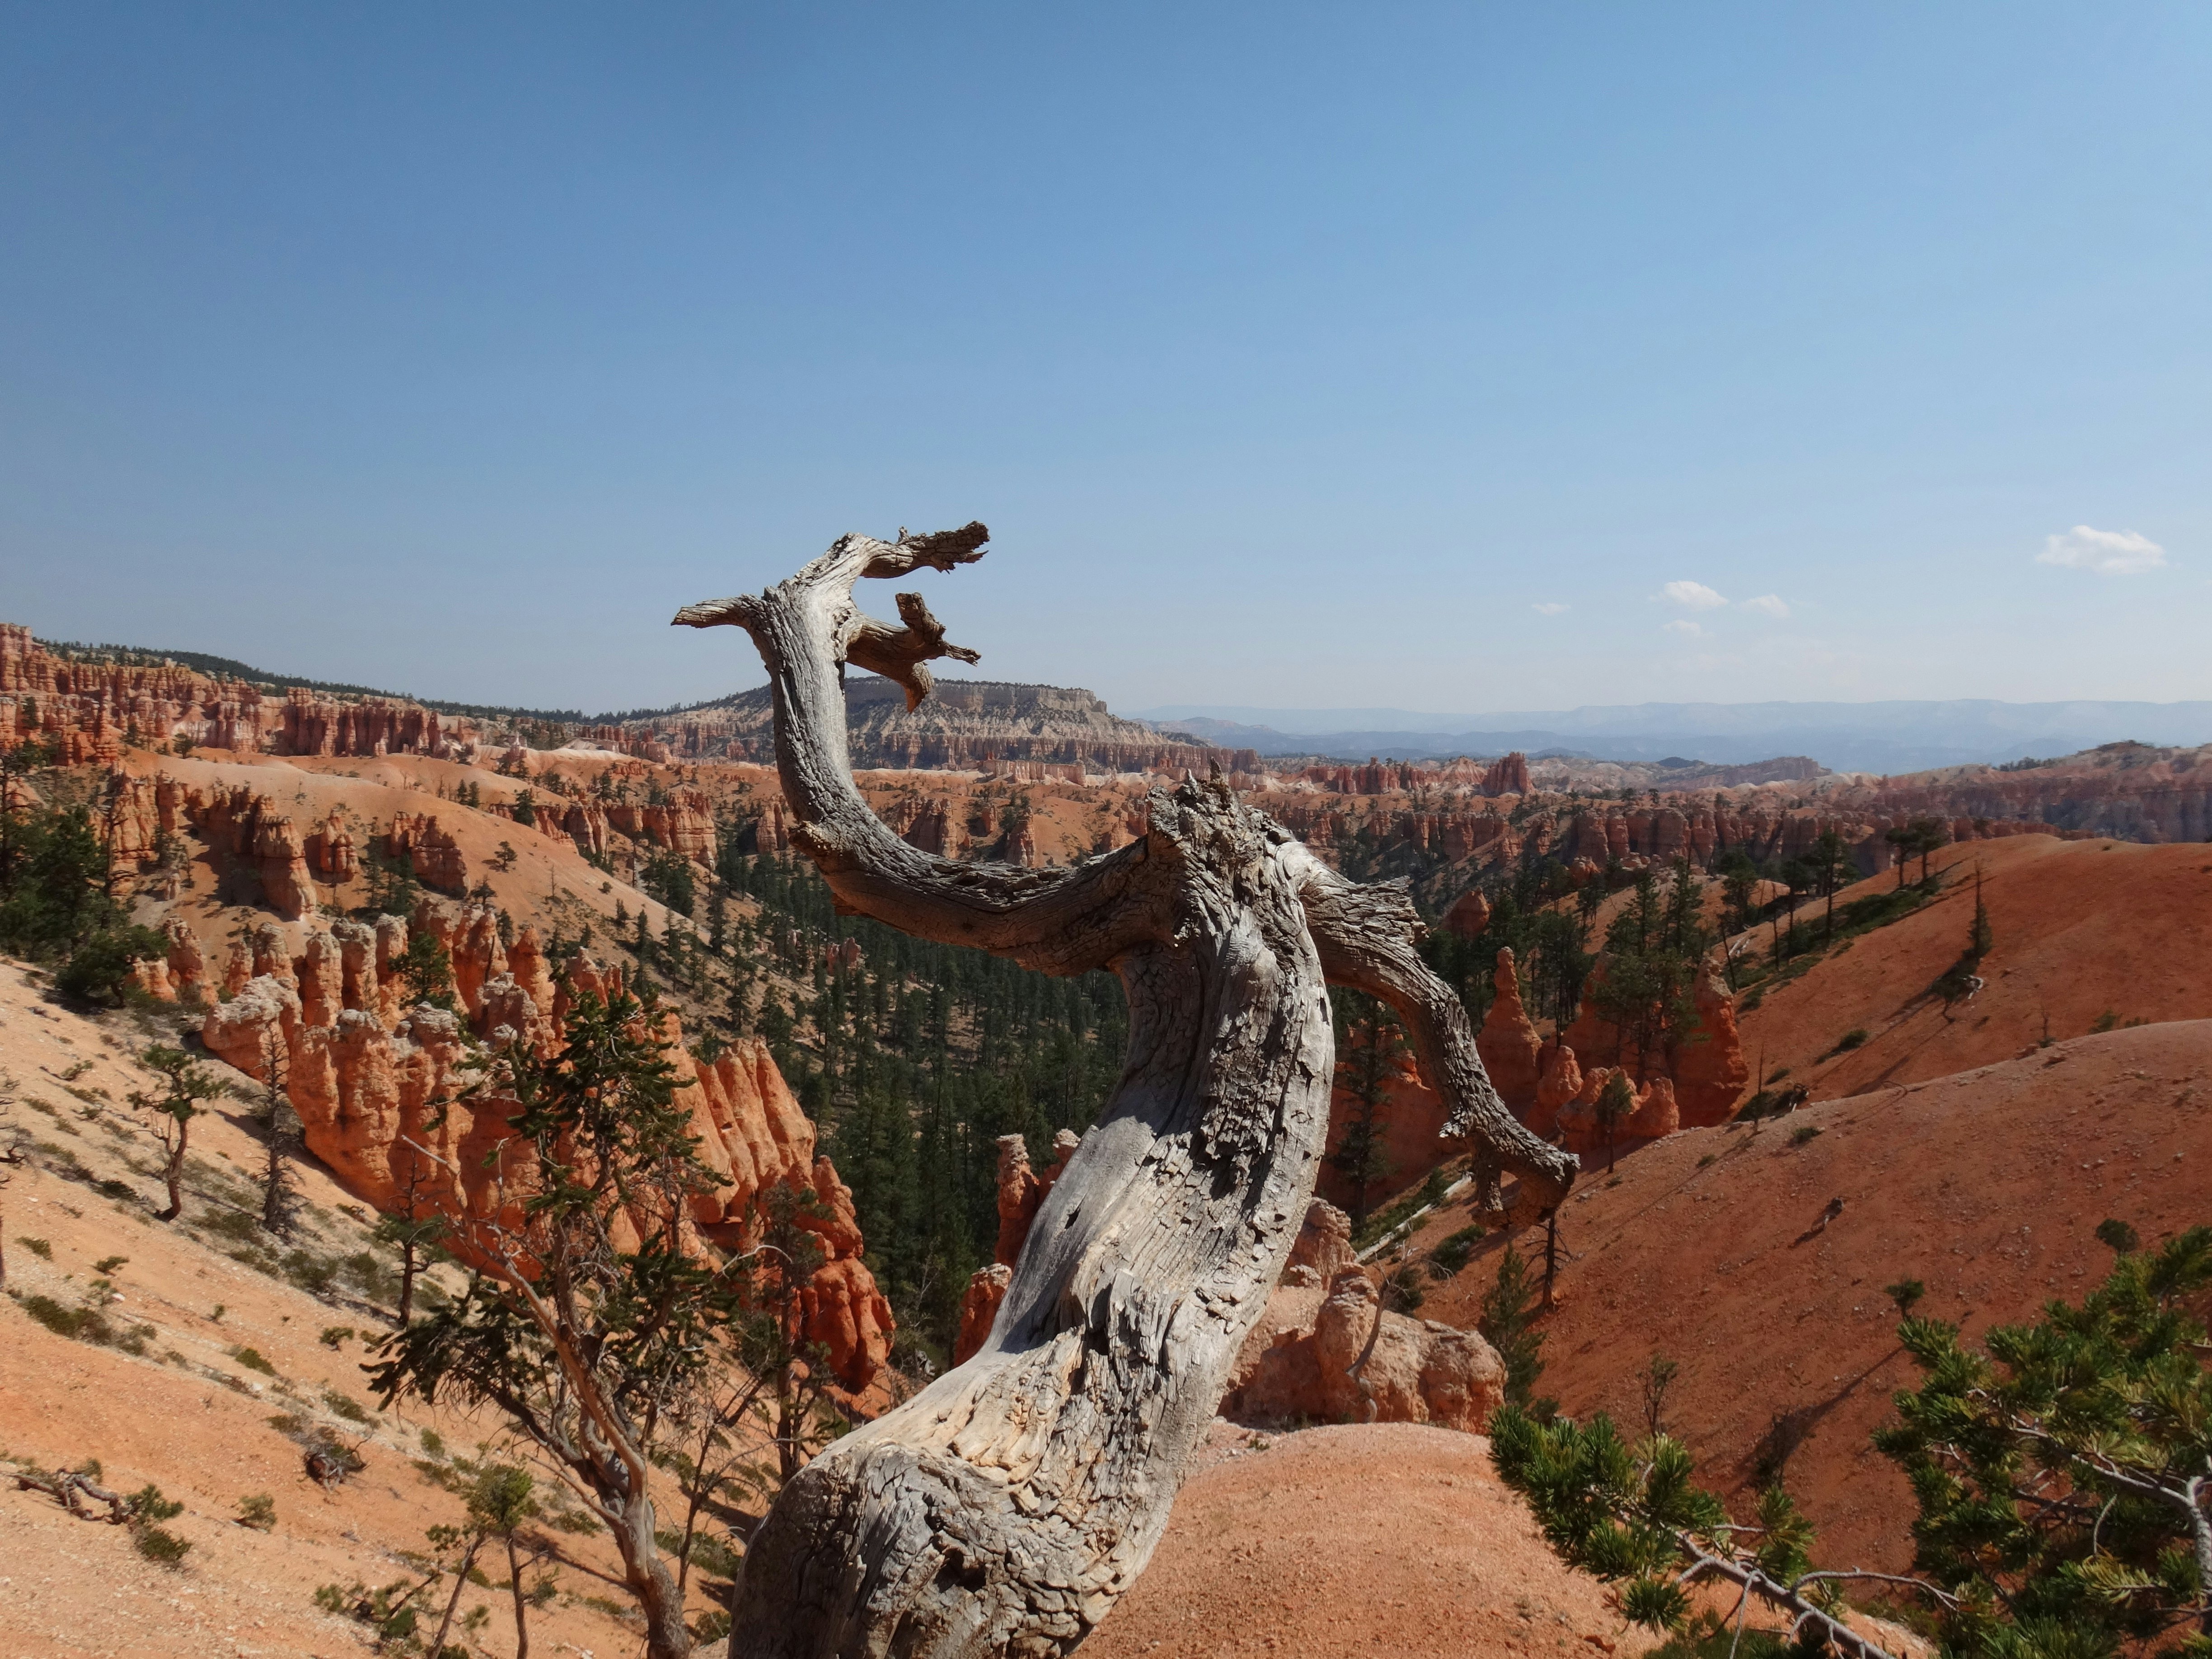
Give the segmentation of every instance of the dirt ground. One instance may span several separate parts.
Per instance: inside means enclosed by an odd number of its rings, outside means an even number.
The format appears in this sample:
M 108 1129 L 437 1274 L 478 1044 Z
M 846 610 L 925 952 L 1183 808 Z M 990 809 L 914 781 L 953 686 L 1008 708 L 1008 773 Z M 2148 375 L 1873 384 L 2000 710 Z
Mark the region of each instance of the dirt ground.
M 1757 1486 L 1761 1449 L 1786 1450 L 1786 1481 L 1820 1530 L 1820 1560 L 1894 1571 L 1908 1564 L 1912 1505 L 1907 1485 L 1868 1442 L 1897 1389 L 1917 1382 L 1893 1335 L 1898 1316 L 1882 1286 L 1911 1277 L 1927 1285 L 1919 1313 L 1965 1322 L 1969 1337 L 2033 1316 L 2049 1297 L 2078 1298 L 2108 1271 L 2112 1254 L 2092 1236 L 2100 1220 L 2117 1216 L 2153 1243 L 2212 1214 L 2212 1020 L 2196 1019 L 2083 1036 L 1975 1071 L 1824 1103 L 1762 1125 L 1687 1131 L 1620 1159 L 1617 1179 L 1588 1172 L 1562 1212 L 1561 1309 L 1547 1321 L 1540 1390 L 1577 1416 L 1606 1409 L 1624 1423 L 1643 1424 L 1635 1371 L 1656 1352 L 1680 1363 L 1665 1419 L 1697 1455 L 1704 1483 L 1741 1498 Z M 1472 1326 L 1504 1242 L 1491 1237 L 1461 1273 L 1429 1291 L 1420 1316 Z M 1414 1248 L 1435 1243 L 1468 1220 L 1458 1202 L 1424 1225 Z M 1529 1232 L 1516 1246 L 1541 1254 L 1541 1235 Z
M 1598 1581 L 1565 1567 L 1544 1543 L 1524 1505 L 1498 1479 L 1484 1437 L 1414 1424 L 1322 1427 L 1270 1438 L 1222 1425 L 1182 1494 L 1152 1565 L 1082 1649 L 1085 1659 L 1291 1655 L 1322 1659 L 1389 1653 L 1411 1659 L 1475 1659 L 1524 1653 L 1645 1653 L 1652 1644 L 1628 1634 Z
M 420 1471 L 428 1428 L 455 1454 L 472 1457 L 496 1425 L 416 1404 L 379 1413 L 361 1371 L 365 1342 L 390 1328 L 388 1317 L 356 1295 L 318 1297 L 237 1260 L 253 1229 L 235 1227 L 262 1150 L 237 1102 L 193 1122 L 193 1174 L 183 1223 L 152 1218 L 163 1200 L 149 1119 L 123 1103 L 148 1079 L 129 1059 L 149 1034 L 125 1014 L 90 1020 L 48 1005 L 17 963 L 0 963 L 0 1074 L 14 1079 L 14 1116 L 40 1145 L 0 1194 L 10 1291 L 100 1310 L 122 1331 L 143 1328 L 143 1356 L 56 1335 L 11 1297 L 0 1297 L 0 1454 L 53 1469 L 98 1458 L 106 1487 L 129 1492 L 151 1481 L 186 1508 L 167 1528 L 192 1547 L 176 1571 L 141 1559 L 126 1529 L 73 1518 L 44 1492 L 19 1489 L 0 1463 L 0 1659 L 77 1659 L 77 1656 L 342 1656 L 366 1651 L 362 1626 L 314 1606 L 318 1586 L 416 1579 L 406 1553 L 424 1551 L 426 1528 L 459 1518 L 462 1500 Z M 629 1625 L 584 1600 L 627 1607 L 608 1540 L 538 1528 L 559 1553 L 556 1600 L 530 1619 L 538 1654 L 629 1654 L 640 1641 Z M 318 1164 L 301 1160 L 305 1249 L 336 1258 L 368 1248 L 368 1221 Z M 359 1449 L 366 1469 L 329 1492 L 307 1477 L 301 1446 L 270 1420 L 280 1415 L 326 1429 Z M 469 1589 L 461 1607 L 489 1610 L 477 1644 L 487 1655 L 514 1652 L 512 1601 L 505 1589 Z M 241 1498 L 271 1497 L 277 1524 L 265 1534 L 236 1523 Z M 324 1331 L 356 1331 L 326 1346 Z M 250 1349 L 269 1369 L 242 1362 Z
M 2102 1019 L 2116 1026 L 2212 1018 L 2212 848 L 2021 836 L 1947 848 L 1930 861 L 1947 878 L 1941 896 L 1905 919 L 1849 943 L 1790 983 L 1767 990 L 1739 1018 L 1746 1060 L 1770 1078 L 1788 1066 L 1787 1083 L 1811 1085 L 1814 1099 L 1843 1098 L 1886 1085 L 1919 1081 L 2014 1057 L 2049 1036 L 2063 1040 L 2087 1033 Z M 1979 970 L 1986 985 L 1972 1000 L 1947 1011 L 1927 989 L 1967 948 L 1978 869 L 1995 942 Z M 1837 906 L 1895 887 L 1888 873 L 1839 891 Z M 1854 1030 L 1867 1033 L 1860 1045 L 1838 1053 L 1837 1044 Z M 1800 925 L 1817 925 L 1819 906 L 1801 908 Z M 1750 948 L 1768 949 L 1767 929 L 1753 933 Z
M 1225 1659 L 1231 1656 L 1297 1655 L 1303 1659 L 1362 1659 L 1382 1653 L 1408 1659 L 1528 1659 L 1540 1656 L 1642 1655 L 1657 1644 L 1652 1634 L 1626 1623 L 1601 1581 L 1564 1565 L 1546 1543 L 1523 1503 L 1496 1475 L 1486 1437 L 1412 1423 L 1328 1426 L 1270 1437 L 1218 1422 L 1147 1571 L 1081 1650 L 1085 1659 Z M 1897 1653 L 1917 1651 L 1899 1631 L 1867 1621 L 1866 1629 Z

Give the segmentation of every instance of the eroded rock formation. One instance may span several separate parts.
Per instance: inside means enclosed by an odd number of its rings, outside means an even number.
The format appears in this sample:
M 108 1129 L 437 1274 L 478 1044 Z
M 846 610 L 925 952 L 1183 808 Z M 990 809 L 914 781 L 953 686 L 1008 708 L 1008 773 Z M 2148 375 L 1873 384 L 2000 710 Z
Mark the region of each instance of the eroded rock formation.
M 1670 1080 L 1670 1097 L 1679 1103 L 1681 1127 L 1705 1127 L 1726 1121 L 1740 1102 L 1750 1075 L 1735 1018 L 1733 998 L 1711 966 L 1700 972 L 1695 991 L 1697 1022 L 1683 1040 L 1668 1050 L 1646 1054 L 1640 1065 L 1618 1029 L 1601 1017 L 1595 998 L 1586 993 L 1579 1015 L 1564 1036 L 1571 1052 L 1620 1067 L 1638 1081 L 1656 1078 Z
M 1654 1077 L 1638 1091 L 1626 1071 L 1600 1066 L 1583 1074 L 1581 1089 L 1559 1111 L 1554 1129 L 1567 1149 L 1583 1158 L 1615 1154 L 1676 1133 L 1683 1125 L 1673 1081 L 1665 1076 Z M 1599 1114 L 1598 1101 L 1615 1076 L 1628 1078 L 1631 1089 L 1635 1091 L 1633 1109 L 1609 1128 Z
M 1376 1285 L 1354 1265 L 1340 1268 L 1324 1288 L 1286 1285 L 1273 1293 L 1263 1318 L 1245 1340 L 1220 1407 L 1222 1416 L 1262 1425 L 1297 1421 L 1346 1422 L 1408 1421 L 1479 1432 L 1504 1397 L 1504 1370 L 1498 1355 L 1480 1334 L 1382 1310 Z
M 201 1029 L 206 1048 L 250 1077 L 265 1079 L 273 1059 L 312 1150 L 357 1197 L 383 1211 L 491 1222 L 521 1199 L 502 1148 L 514 1099 L 482 1088 L 491 1048 L 519 1042 L 549 1054 L 561 1040 L 564 1013 L 586 990 L 605 1000 L 622 994 L 623 975 L 579 954 L 555 982 L 529 930 L 503 948 L 489 906 L 456 908 L 425 902 L 416 920 L 453 954 L 463 1013 L 423 1005 L 403 1008 L 396 960 L 406 952 L 407 924 L 395 916 L 309 931 L 301 956 L 290 957 L 276 928 L 261 928 L 234 954 L 234 994 L 209 1009 Z M 807 1191 L 816 1202 L 799 1219 L 819 1239 L 825 1259 L 800 1291 L 807 1339 L 823 1343 L 842 1386 L 864 1389 L 888 1356 L 894 1325 L 890 1310 L 860 1258 L 864 1244 L 851 1198 L 760 1039 L 742 1039 L 705 1060 L 687 1051 L 673 1011 L 657 1016 L 658 1031 L 678 1069 L 677 1102 L 690 1112 L 701 1156 L 722 1182 L 693 1199 L 692 1218 L 706 1238 L 730 1249 L 748 1249 L 758 1228 L 757 1198 L 775 1184 Z M 453 1247 L 469 1258 L 465 1227 Z
M 1534 1106 L 1538 1087 L 1540 1040 L 1526 1012 L 1519 991 L 1514 955 L 1510 948 L 1499 949 L 1493 975 L 1494 998 L 1476 1042 L 1486 1071 L 1503 1101 L 1525 1120 Z
M 1079 1147 L 1081 1138 L 1071 1130 L 1061 1130 L 1054 1139 L 1053 1164 L 1042 1176 L 1034 1170 L 1023 1135 L 1011 1134 L 998 1138 L 997 1200 L 1000 1224 L 993 1264 L 974 1273 L 963 1294 L 953 1361 L 957 1365 L 977 1351 L 988 1336 L 1040 1205 Z
M 366 696 L 351 698 L 211 677 L 179 665 L 134 653 L 56 654 L 35 641 L 24 626 L 0 623 L 0 749 L 32 737 L 55 744 L 65 763 L 112 763 L 127 743 L 167 745 L 178 738 L 214 748 L 283 754 L 367 756 L 404 752 L 463 758 L 474 750 L 473 726 L 403 699 Z
M 435 815 L 403 813 L 395 813 L 386 837 L 387 854 L 395 859 L 407 859 L 417 880 L 442 892 L 457 893 L 465 890 L 468 884 L 465 859 L 450 831 L 441 827 Z

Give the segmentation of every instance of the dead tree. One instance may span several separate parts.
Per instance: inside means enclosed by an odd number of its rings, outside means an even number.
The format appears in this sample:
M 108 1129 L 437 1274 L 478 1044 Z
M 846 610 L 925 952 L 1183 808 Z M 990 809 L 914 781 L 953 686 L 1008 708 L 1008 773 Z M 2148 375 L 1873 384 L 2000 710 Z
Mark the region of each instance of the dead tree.
M 762 593 L 687 607 L 677 623 L 746 627 L 770 673 L 777 761 L 796 843 L 814 860 L 844 913 L 867 915 L 917 936 L 985 950 L 1055 975 L 1113 968 L 1128 994 L 1130 1045 L 1119 1087 L 1039 1211 L 988 1340 L 979 1352 L 897 1409 L 829 1446 L 790 1482 L 750 1547 L 733 1603 L 732 1650 L 755 1659 L 1062 1654 L 1080 1642 L 1139 1574 L 1164 1530 L 1189 1456 L 1214 1414 L 1226 1370 L 1279 1276 L 1306 1210 L 1325 1143 L 1334 1053 L 1325 981 L 1374 994 L 1397 1013 L 1428 1076 L 1452 1104 L 1450 1127 L 1521 1178 L 1510 1224 L 1537 1222 L 1565 1196 L 1577 1163 L 1513 1121 L 1488 1083 L 1461 1001 L 1420 960 L 1418 918 L 1403 887 L 1346 881 L 1217 779 L 1152 791 L 1140 840 L 1069 868 L 952 862 L 909 846 L 868 810 L 849 774 L 842 679 L 847 662 L 899 682 L 912 708 L 930 692 L 927 659 L 958 655 L 917 593 L 897 596 L 902 629 L 864 617 L 852 599 L 855 582 L 975 561 L 988 533 L 976 523 L 959 531 L 883 540 L 850 534 L 799 574 Z
M 0 1072 L 0 1191 L 11 1182 L 13 1168 L 27 1164 L 31 1139 L 27 1131 L 13 1121 L 15 1101 L 15 1081 L 10 1075 Z M 4 1211 L 0 1211 L 0 1289 L 6 1285 L 7 1270 L 4 1246 Z

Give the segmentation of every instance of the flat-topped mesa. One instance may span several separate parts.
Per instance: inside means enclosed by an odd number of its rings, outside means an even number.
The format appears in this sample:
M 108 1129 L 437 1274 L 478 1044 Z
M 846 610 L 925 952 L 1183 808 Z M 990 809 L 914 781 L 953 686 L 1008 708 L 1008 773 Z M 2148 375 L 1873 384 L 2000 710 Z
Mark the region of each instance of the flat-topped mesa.
M 844 685 L 848 750 L 855 764 L 871 769 L 1015 771 L 1024 766 L 1066 768 L 1074 774 L 1203 771 L 1214 763 L 1227 770 L 1259 771 L 1261 761 L 1255 750 L 1218 750 L 1113 714 L 1103 702 L 1082 689 L 973 680 L 934 680 L 932 696 L 909 708 L 902 686 L 892 680 L 854 675 Z M 591 740 L 665 760 L 728 759 L 768 763 L 775 760 L 772 697 L 766 688 L 735 696 L 715 708 L 593 728 Z
M 872 814 L 852 777 L 844 670 L 848 663 L 895 681 L 910 709 L 932 694 L 927 661 L 957 654 L 918 593 L 897 595 L 898 629 L 865 617 L 854 601 L 858 580 L 952 568 L 978 558 L 988 532 L 975 525 L 886 542 L 856 534 L 767 592 L 685 607 L 678 624 L 744 626 L 768 667 L 775 754 L 794 845 L 813 859 L 839 906 L 927 939 L 974 946 L 1058 975 L 1113 968 L 1129 998 L 1129 1056 L 1115 1095 L 1036 1207 L 995 1315 L 976 1352 L 904 1405 L 830 1445 L 788 1482 L 749 1546 L 732 1609 L 731 1648 L 757 1659 L 818 1659 L 831 1653 L 896 1652 L 908 1659 L 1069 1651 L 1102 1620 L 1149 1557 L 1245 1335 L 1260 1317 L 1296 1237 L 1322 1160 L 1334 1063 L 1326 982 L 1378 996 L 1401 1020 L 1447 1110 L 1447 1126 L 1520 1178 L 1508 1223 L 1540 1219 L 1569 1190 L 1574 1161 L 1522 1130 L 1488 1085 L 1461 1003 L 1419 956 L 1419 920 L 1403 889 L 1349 883 L 1218 778 L 1151 791 L 1137 840 L 1073 866 L 956 863 L 921 850 Z
M 308 931 L 301 956 L 289 957 L 279 929 L 260 928 L 239 952 L 235 994 L 207 1010 L 200 1034 L 209 1051 L 251 1077 L 265 1079 L 273 1058 L 311 1150 L 355 1196 L 387 1213 L 447 1215 L 458 1224 L 448 1246 L 465 1261 L 483 1264 L 468 1225 L 507 1218 L 501 1152 L 517 1102 L 483 1085 L 492 1051 L 518 1042 L 549 1056 L 559 1048 L 566 1013 L 586 993 L 608 1001 L 623 994 L 623 974 L 579 953 L 555 979 L 530 928 L 504 944 L 491 906 L 456 907 L 426 899 L 415 912 L 417 927 L 444 941 L 453 959 L 460 1011 L 404 1003 L 398 961 L 406 954 L 408 925 L 395 915 Z M 701 1158 L 721 1180 L 691 1200 L 691 1219 L 708 1241 L 738 1251 L 757 1243 L 759 1196 L 778 1185 L 811 1192 L 818 1202 L 800 1221 L 817 1235 L 825 1259 L 800 1290 L 805 1339 L 823 1344 L 840 1384 L 855 1393 L 867 1387 L 888 1358 L 895 1326 L 890 1310 L 862 1260 L 864 1243 L 850 1197 L 761 1039 L 742 1038 L 705 1060 L 688 1051 L 673 1009 L 650 1016 L 677 1073 L 676 1101 L 689 1111 Z

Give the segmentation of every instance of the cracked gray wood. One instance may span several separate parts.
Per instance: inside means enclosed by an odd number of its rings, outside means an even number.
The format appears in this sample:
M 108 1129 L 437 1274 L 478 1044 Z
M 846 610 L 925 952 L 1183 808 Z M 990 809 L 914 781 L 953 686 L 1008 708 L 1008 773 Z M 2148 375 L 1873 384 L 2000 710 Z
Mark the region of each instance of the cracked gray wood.
M 1325 1146 L 1334 1057 L 1327 981 L 1370 991 L 1404 1020 L 1423 1066 L 1486 1163 L 1521 1176 L 1512 1222 L 1534 1221 L 1565 1198 L 1577 1164 L 1513 1121 L 1487 1082 L 1461 1003 L 1420 962 L 1419 922 L 1403 887 L 1349 883 L 1217 779 L 1152 791 L 1145 834 L 1130 846 L 1067 868 L 951 862 L 911 848 L 875 817 L 851 781 L 842 676 L 848 660 L 901 683 L 912 706 L 929 693 L 928 659 L 975 654 L 951 645 L 917 594 L 898 595 L 903 629 L 863 617 L 853 599 L 856 580 L 954 568 L 980 557 L 988 532 L 973 523 L 957 531 L 884 541 L 855 534 L 767 592 L 685 607 L 676 623 L 744 626 L 760 651 L 774 686 L 776 757 L 798 845 L 816 861 L 840 906 L 925 938 L 981 948 L 1056 975 L 1111 967 L 1128 993 L 1130 1047 L 1116 1091 L 1041 1208 L 984 1348 L 897 1409 L 829 1446 L 788 1485 L 751 1543 L 737 1590 L 730 1652 L 752 1659 L 1066 1654 L 1080 1643 L 1141 1571 L 1162 1534 L 1189 1458 L 1214 1413 L 1226 1371 L 1280 1273 L 1310 1197 Z

